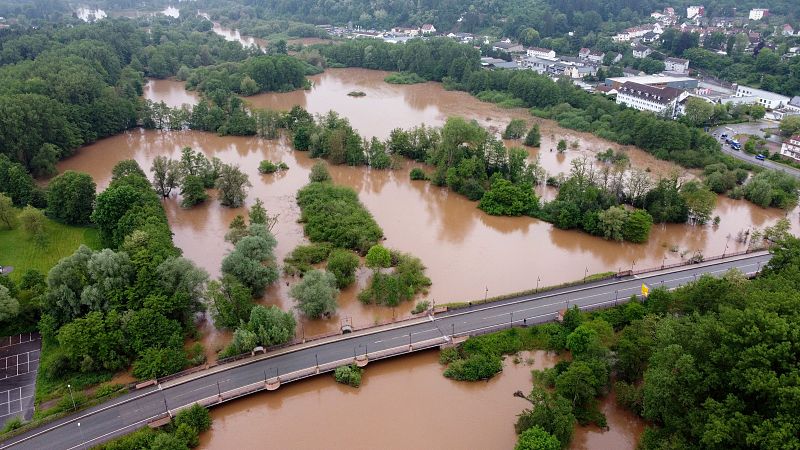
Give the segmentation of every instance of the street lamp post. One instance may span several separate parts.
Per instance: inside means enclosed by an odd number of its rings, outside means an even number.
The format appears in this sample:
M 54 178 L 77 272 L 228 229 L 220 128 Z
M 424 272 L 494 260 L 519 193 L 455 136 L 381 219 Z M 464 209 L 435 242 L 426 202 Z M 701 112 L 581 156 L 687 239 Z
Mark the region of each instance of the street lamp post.
M 661 269 L 663 270 L 665 266 L 665 262 L 667 257 L 668 256 L 664 255 L 662 260 L 662 264 Z
M 586 279 L 588 275 L 588 265 L 585 270 L 585 274 L 584 276 L 583 283 L 586 283 Z
M 631 270 L 631 275 L 633 275 L 633 272 L 635 267 L 636 261 L 634 260 L 632 261 Z
M 81 427 L 81 423 L 79 422 L 77 422 L 77 424 L 81 438 L 81 447 L 84 448 L 85 448 L 85 438 Z
M 73 411 L 76 410 L 76 402 L 75 404 L 73 393 L 71 388 L 71 384 L 68 384 L 68 388 L 70 392 L 70 395 L 73 406 Z
M 541 277 L 537 276 L 537 282 L 536 286 L 535 293 L 538 293 L 538 289 L 540 280 L 540 278 Z
M 485 301 L 486 303 L 486 301 L 488 297 L 488 286 L 486 286 L 485 291 L 484 303 Z

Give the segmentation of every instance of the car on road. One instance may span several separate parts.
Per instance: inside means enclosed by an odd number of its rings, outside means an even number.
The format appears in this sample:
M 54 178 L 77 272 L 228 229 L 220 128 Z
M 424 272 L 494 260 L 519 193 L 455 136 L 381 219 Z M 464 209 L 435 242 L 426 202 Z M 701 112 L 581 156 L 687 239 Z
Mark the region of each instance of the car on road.
M 759 154 L 755 156 L 755 159 L 762 161 L 766 160 L 765 159 L 765 156 L 763 154 Z
M 723 139 L 727 139 L 728 137 L 729 136 L 725 133 L 724 133 L 720 135 L 720 138 Z

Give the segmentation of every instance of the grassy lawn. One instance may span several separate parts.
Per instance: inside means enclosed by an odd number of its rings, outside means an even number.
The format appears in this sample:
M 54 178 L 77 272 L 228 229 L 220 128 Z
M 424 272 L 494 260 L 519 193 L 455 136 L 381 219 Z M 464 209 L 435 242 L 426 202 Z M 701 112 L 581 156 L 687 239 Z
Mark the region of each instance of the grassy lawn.
M 13 230 L 0 229 L 0 265 L 14 267 L 14 271 L 9 275 L 15 281 L 19 282 L 26 269 L 36 269 L 46 275 L 50 269 L 62 258 L 72 254 L 82 243 L 94 249 L 99 249 L 101 245 L 98 231 L 94 228 L 70 226 L 61 224 L 48 219 L 45 226 L 48 238 L 47 245 L 41 246 L 33 241 L 20 226 Z

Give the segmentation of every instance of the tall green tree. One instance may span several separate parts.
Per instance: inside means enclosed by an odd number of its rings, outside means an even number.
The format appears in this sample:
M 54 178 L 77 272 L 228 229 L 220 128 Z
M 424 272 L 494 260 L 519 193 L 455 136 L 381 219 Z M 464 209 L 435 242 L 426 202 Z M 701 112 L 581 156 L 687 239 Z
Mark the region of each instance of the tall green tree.
M 56 177 L 49 183 L 47 193 L 47 214 L 53 219 L 64 223 L 77 225 L 89 223 L 93 211 L 96 194 L 96 185 L 91 176 L 85 173 L 70 171 L 66 171 Z
M 312 270 L 304 274 L 302 280 L 291 288 L 290 293 L 297 303 L 297 308 L 305 315 L 310 318 L 328 317 L 334 314 L 338 306 L 337 301 L 338 291 L 336 278 L 332 273 L 321 270 Z

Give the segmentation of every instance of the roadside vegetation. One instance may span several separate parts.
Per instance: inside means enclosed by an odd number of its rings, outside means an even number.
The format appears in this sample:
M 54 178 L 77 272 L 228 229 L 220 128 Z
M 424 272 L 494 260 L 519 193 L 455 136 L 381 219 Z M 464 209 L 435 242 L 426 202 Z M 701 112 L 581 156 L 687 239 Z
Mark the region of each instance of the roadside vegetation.
M 343 384 L 356 388 L 360 386 L 362 379 L 363 369 L 353 364 L 345 366 L 337 367 L 334 373 L 334 377 L 337 382 Z
M 543 371 L 534 371 L 534 387 L 529 394 L 515 393 L 531 403 L 518 417 L 515 428 L 519 436 L 518 448 L 525 448 L 534 435 L 543 442 L 558 441 L 544 448 L 568 448 L 575 423 L 606 426 L 606 419 L 598 408 L 598 399 L 610 393 L 613 385 L 617 402 L 649 423 L 638 445 L 643 449 L 727 446 L 735 449 L 746 439 L 756 448 L 772 448 L 797 444 L 797 439 L 781 432 L 798 426 L 789 398 L 796 383 L 788 375 L 798 369 L 796 360 L 784 352 L 764 354 L 760 349 L 796 346 L 796 337 L 789 331 L 797 327 L 797 296 L 790 294 L 798 281 L 800 240 L 785 233 L 778 236 L 773 258 L 760 276 L 751 281 L 735 270 L 719 278 L 707 276 L 674 291 L 654 289 L 643 303 L 633 299 L 625 305 L 586 314 L 573 307 L 564 314 L 563 321 L 471 338 L 456 348 L 441 350 L 440 361 L 448 366 L 443 375 L 456 380 L 474 381 L 489 378 L 502 370 L 503 356 L 534 348 L 560 352 L 568 350 L 572 356 Z M 735 417 L 738 428 L 724 434 L 711 432 Z M 770 386 L 758 381 L 772 378 Z M 755 359 L 748 356 L 755 352 L 762 356 Z
M 128 435 L 118 438 L 95 447 L 99 450 L 131 450 L 150 449 L 181 450 L 198 447 L 200 434 L 210 429 L 212 422 L 210 414 L 205 407 L 196 404 L 186 409 L 181 411 L 166 425 L 160 429 L 142 428 Z

